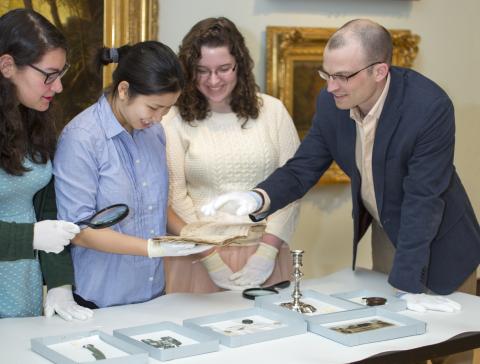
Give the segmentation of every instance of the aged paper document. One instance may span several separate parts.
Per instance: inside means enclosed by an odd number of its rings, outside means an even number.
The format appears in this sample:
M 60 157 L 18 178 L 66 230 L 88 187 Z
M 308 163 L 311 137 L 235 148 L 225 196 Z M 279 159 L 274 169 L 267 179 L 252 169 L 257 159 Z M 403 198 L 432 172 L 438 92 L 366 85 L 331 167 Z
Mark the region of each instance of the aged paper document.
M 191 243 L 217 245 L 221 246 L 230 244 L 234 242 L 239 244 L 251 242 L 255 240 L 259 240 L 266 226 L 260 223 L 234 223 L 230 222 L 226 223 L 206 221 L 206 222 L 199 221 L 186 225 L 182 230 L 180 236 L 159 236 L 152 239 L 162 243 Z

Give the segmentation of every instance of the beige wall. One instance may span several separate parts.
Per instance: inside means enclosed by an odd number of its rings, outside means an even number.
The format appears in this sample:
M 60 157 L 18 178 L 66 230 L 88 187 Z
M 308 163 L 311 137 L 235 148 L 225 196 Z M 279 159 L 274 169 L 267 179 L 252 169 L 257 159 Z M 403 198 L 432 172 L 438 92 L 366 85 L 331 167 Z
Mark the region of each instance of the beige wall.
M 457 121 L 456 148 L 455 160 L 457 168 L 477 214 L 480 217 L 480 121 L 480 42 L 480 31 L 477 24 L 480 12 L 480 0 L 420 0 L 416 1 L 400 0 L 186 0 L 160 0 L 159 33 L 160 39 L 176 51 L 183 36 L 197 20 L 212 16 L 225 16 L 233 20 L 244 34 L 256 65 L 255 73 L 259 84 L 264 90 L 265 64 L 265 29 L 267 25 L 290 26 L 338 27 L 352 18 L 370 18 L 392 29 L 409 29 L 421 36 L 420 51 L 414 68 L 437 82 L 449 93 L 455 105 Z M 350 190 L 348 185 L 337 185 L 318 188 L 309 192 L 302 201 L 300 218 L 292 246 L 306 250 L 305 271 L 307 277 L 321 276 L 350 265 L 352 257 L 352 234 Z M 369 237 L 361 245 L 359 263 L 367 268 L 370 264 Z

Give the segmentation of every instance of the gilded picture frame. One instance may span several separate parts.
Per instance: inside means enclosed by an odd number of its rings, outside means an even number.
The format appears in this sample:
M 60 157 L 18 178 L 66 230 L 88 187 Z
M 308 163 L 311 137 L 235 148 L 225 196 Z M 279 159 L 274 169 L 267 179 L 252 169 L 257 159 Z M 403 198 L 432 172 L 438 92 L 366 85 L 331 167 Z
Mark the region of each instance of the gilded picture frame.
M 95 53 L 103 45 L 110 47 L 117 47 L 128 43 L 132 44 L 140 41 L 157 39 L 158 27 L 158 0 L 105 0 L 101 2 L 84 1 L 42 0 L 7 0 L 0 3 L 0 15 L 16 8 L 30 8 L 43 15 L 65 35 L 69 46 L 68 57 L 70 68 L 62 80 L 64 87 L 63 92 L 56 96 L 53 108 L 58 124 L 59 130 L 77 114 L 95 102 L 101 94 L 103 89 L 111 83 L 111 75 L 115 65 L 103 66 L 103 73 L 97 70 L 94 64 Z
M 335 28 L 288 27 L 268 26 L 266 31 L 267 41 L 267 56 L 266 89 L 267 93 L 282 100 L 291 115 L 302 140 L 309 128 L 314 112 L 316 95 L 325 84 L 325 81 L 321 80 L 316 71 L 321 67 L 324 48 L 329 38 L 336 30 Z M 411 67 L 417 55 L 420 37 L 408 30 L 389 30 L 392 35 L 394 48 L 392 64 L 404 67 Z M 348 183 L 349 179 L 335 162 L 320 180 L 320 184 L 339 183 Z
M 104 0 L 104 27 L 103 32 L 104 44 L 109 47 L 117 47 L 129 43 L 133 44 L 141 41 L 150 40 L 156 40 L 158 36 L 158 0 Z M 111 74 L 115 65 L 110 65 L 104 68 L 103 79 L 103 85 L 106 86 L 111 82 Z

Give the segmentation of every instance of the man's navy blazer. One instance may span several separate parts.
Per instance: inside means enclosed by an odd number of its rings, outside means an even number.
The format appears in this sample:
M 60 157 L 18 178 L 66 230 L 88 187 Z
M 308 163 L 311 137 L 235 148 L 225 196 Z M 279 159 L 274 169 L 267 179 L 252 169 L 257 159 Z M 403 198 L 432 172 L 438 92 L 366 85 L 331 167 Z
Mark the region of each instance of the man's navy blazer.
M 424 292 L 427 288 L 438 294 L 448 294 L 457 289 L 477 267 L 480 261 L 480 229 L 470 202 L 453 165 L 455 130 L 454 108 L 447 94 L 435 83 L 413 70 L 391 67 L 390 73 L 391 79 L 389 91 L 378 123 L 374 142 L 372 162 L 375 195 L 381 224 L 396 248 L 393 266 L 389 276 L 390 284 L 399 289 L 414 293 Z M 355 160 L 356 125 L 349 115 L 349 110 L 338 110 L 331 94 L 323 89 L 317 97 L 315 114 L 311 128 L 295 155 L 283 167 L 278 169 L 266 180 L 257 186 L 266 191 L 271 200 L 270 214 L 304 195 L 318 180 L 334 160 L 351 179 L 354 227 L 353 262 L 354 268 L 358 243 L 370 224 L 372 218 L 363 205 L 360 193 L 361 179 Z

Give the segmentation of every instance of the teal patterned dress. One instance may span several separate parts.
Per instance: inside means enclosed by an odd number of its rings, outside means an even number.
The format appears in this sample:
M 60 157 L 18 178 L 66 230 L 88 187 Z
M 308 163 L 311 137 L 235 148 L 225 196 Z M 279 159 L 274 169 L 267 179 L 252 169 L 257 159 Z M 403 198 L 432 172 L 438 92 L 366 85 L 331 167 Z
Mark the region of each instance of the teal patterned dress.
M 13 261 L 0 261 L 0 318 L 11 317 L 17 317 L 38 316 L 42 314 L 42 290 L 43 286 L 42 277 L 39 261 L 36 254 L 36 259 L 21 259 Z M 47 185 L 52 175 L 52 166 L 50 162 L 43 164 L 36 164 L 26 158 L 23 165 L 31 170 L 20 176 L 13 176 L 0 169 L 0 220 L 8 222 L 25 223 L 34 223 L 36 219 L 33 204 L 33 197 L 35 193 Z

